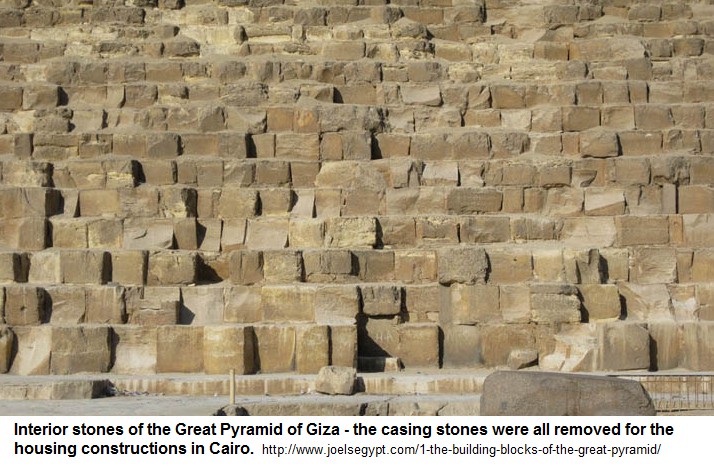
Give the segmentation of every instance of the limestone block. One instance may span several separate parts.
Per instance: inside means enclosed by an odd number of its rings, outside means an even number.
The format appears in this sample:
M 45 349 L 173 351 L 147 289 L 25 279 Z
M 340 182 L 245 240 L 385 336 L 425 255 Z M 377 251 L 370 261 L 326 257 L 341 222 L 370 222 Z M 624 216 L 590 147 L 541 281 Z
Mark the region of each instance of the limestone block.
M 320 149 L 319 140 L 319 134 L 315 133 L 281 133 L 276 135 L 276 157 L 317 161 L 319 158 Z
M 158 330 L 154 327 L 120 326 L 115 326 L 112 330 L 113 334 L 112 343 L 114 358 L 114 362 L 112 368 L 112 373 L 125 374 L 151 374 L 156 373 L 157 351 L 157 338 Z
M 639 382 L 610 377 L 530 372 L 526 371 L 520 372 L 510 371 L 493 373 L 485 379 L 480 410 L 481 416 L 594 416 L 654 416 L 656 412 L 652 400 Z M 597 392 L 598 397 L 589 396 Z
M 525 108 L 525 87 L 522 85 L 517 85 L 497 84 L 491 86 L 490 90 L 493 107 L 497 109 L 504 109 Z
M 174 372 L 187 373 L 203 372 L 203 344 L 204 338 L 203 334 L 204 328 L 199 326 L 158 326 L 157 331 L 157 352 L 156 373 L 170 373 Z
M 126 307 L 129 324 L 149 326 L 176 325 L 179 319 L 180 297 L 180 289 L 175 287 L 143 287 L 127 291 L 126 300 Z
M 714 193 L 712 189 L 706 186 L 680 186 L 678 189 L 678 200 L 680 213 L 685 214 L 704 214 L 713 212 L 714 208 Z
M 616 239 L 616 225 L 612 218 L 579 218 L 563 219 L 563 227 L 561 231 L 561 240 L 569 245 L 576 247 L 586 247 L 590 248 L 594 246 L 601 247 L 608 247 L 612 246 Z
M 323 251 L 303 251 L 305 277 L 306 281 L 313 282 L 321 282 L 344 281 L 354 272 L 353 254 L 347 250 L 327 250 Z
M 44 289 L 32 286 L 10 286 L 5 288 L 5 322 L 11 326 L 32 326 L 44 323 L 46 318 L 45 311 L 45 304 L 47 296 Z
M 118 190 L 114 189 L 99 189 L 95 190 L 82 190 L 79 194 L 79 211 L 80 215 L 85 217 L 92 216 L 107 216 L 105 217 L 119 216 L 123 214 L 121 197 Z
M 295 368 L 299 374 L 313 374 L 317 373 L 324 367 L 330 365 L 330 332 L 328 326 L 318 325 L 312 325 L 308 326 L 301 326 L 296 328 L 296 343 Z
M 109 254 L 103 251 L 83 250 L 66 250 L 60 252 L 60 265 L 62 277 L 62 282 L 72 284 L 103 284 L 107 282 L 109 278 L 110 268 Z
M 61 211 L 61 194 L 57 189 L 38 187 L 32 187 L 24 188 L 14 187 L 0 190 L 0 218 L 7 219 L 29 217 L 43 217 L 55 215 Z
M 616 285 L 611 285 L 587 284 L 578 286 L 582 299 L 582 311 L 584 320 L 592 322 L 603 320 L 620 318 L 622 311 L 619 292 Z
M 374 247 L 376 244 L 376 219 L 368 217 L 353 217 L 349 218 L 330 218 L 326 220 L 325 246 L 333 248 L 353 248 Z
M 645 57 L 645 49 L 641 40 L 634 38 L 618 38 L 616 42 L 609 38 L 598 38 L 594 39 L 586 39 L 577 41 L 571 44 L 570 55 L 570 60 L 595 61 L 613 61 L 637 59 Z
M 665 284 L 655 284 L 643 285 L 637 284 L 620 282 L 617 287 L 624 300 L 628 320 L 643 321 L 673 320 L 670 296 Z
M 225 289 L 224 300 L 225 305 L 223 314 L 225 322 L 230 323 L 253 323 L 261 320 L 263 313 L 261 293 L 261 288 L 256 286 L 230 286 Z
M 497 321 L 501 320 L 500 306 L 499 287 L 483 285 L 464 285 L 456 283 L 448 287 L 441 287 L 441 300 L 440 319 L 441 323 L 449 322 L 456 325 L 472 325 Z
M 323 367 L 319 369 L 318 376 L 315 382 L 315 390 L 320 393 L 331 395 L 352 395 L 355 391 L 357 372 L 352 366 L 336 366 L 332 365 Z
M 264 268 L 263 252 L 250 250 L 238 250 L 231 253 L 230 258 L 230 270 L 231 280 L 234 284 L 243 285 L 250 285 L 258 283 L 263 280 Z
M 147 263 L 148 253 L 145 251 L 129 250 L 116 250 L 111 252 L 111 268 L 112 272 L 111 277 L 112 282 L 124 285 L 135 285 L 140 286 L 144 284 L 147 267 Z
M 605 272 L 604 266 L 604 262 L 597 249 L 582 250 L 566 249 L 563 252 L 564 265 L 566 280 L 571 283 L 594 284 L 601 283 Z
M 535 322 L 548 324 L 559 323 L 577 323 L 581 321 L 581 305 L 577 288 L 571 285 L 543 284 L 531 285 L 530 290 L 530 302 L 532 318 Z
M 203 331 L 204 338 L 203 343 L 203 359 L 204 369 L 207 374 L 227 374 L 233 368 L 240 375 L 255 373 L 254 361 L 254 336 L 252 326 L 206 326 Z
M 510 241 L 511 237 L 510 219 L 508 217 L 492 216 L 470 216 L 465 218 L 461 221 L 460 228 L 460 237 L 462 242 L 467 243 L 487 243 L 506 242 Z
M 692 370 L 709 371 L 714 365 L 714 345 L 712 341 L 714 340 L 714 323 L 708 322 L 701 322 L 697 323 L 684 323 L 682 326 L 682 367 Z
M 625 370 L 650 369 L 650 336 L 646 327 L 642 324 L 618 322 L 598 324 L 599 355 L 598 370 L 610 370 L 614 371 Z
M 263 308 L 263 319 L 267 322 L 313 322 L 315 319 L 315 296 L 316 292 L 314 287 L 304 286 L 282 285 L 280 286 L 266 286 L 262 287 L 261 293 Z
M 535 349 L 535 340 L 531 327 L 524 325 L 488 325 L 482 327 L 481 336 L 481 357 L 485 365 L 492 366 L 499 366 L 506 365 L 511 351 L 517 349 Z
M 613 131 L 603 128 L 596 128 L 587 130 L 580 134 L 580 151 L 583 156 L 588 157 L 601 158 L 614 157 L 620 154 L 618 135 Z
M 356 250 L 351 252 L 356 262 L 353 261 L 353 265 L 361 281 L 370 282 L 390 281 L 394 279 L 394 252 L 390 250 Z
M 221 191 L 220 199 L 218 205 L 218 217 L 231 219 L 232 218 L 251 218 L 256 215 L 258 203 L 258 195 L 257 190 L 234 187 L 224 187 Z
M 650 337 L 650 344 L 651 348 L 650 353 L 651 358 L 650 365 L 650 370 L 665 370 L 677 368 L 681 366 L 682 356 L 682 328 L 677 324 L 673 322 L 657 322 L 648 324 L 648 329 Z
M 625 213 L 625 198 L 623 190 L 604 188 L 588 188 L 585 192 L 584 210 L 586 215 L 593 216 L 621 215 Z
M 481 334 L 482 330 L 479 326 L 474 326 L 452 325 L 454 326 L 443 326 L 442 329 L 444 335 L 443 346 L 443 368 L 477 367 L 482 365 L 481 352 Z
M 262 325 L 254 327 L 256 338 L 258 359 L 257 364 L 257 368 L 262 373 L 277 373 L 292 372 L 295 367 L 296 337 L 296 331 L 294 326 L 270 325 Z
M 412 322 L 435 322 L 439 320 L 441 306 L 440 297 L 440 291 L 441 287 L 437 284 L 429 284 L 427 285 L 412 285 L 404 287 L 404 305 L 408 319 Z
M 348 285 L 324 285 L 316 288 L 315 299 L 315 321 L 318 323 L 329 323 L 338 322 L 347 324 L 355 321 L 360 309 L 359 307 L 360 299 L 356 286 Z
M 685 244 L 692 247 L 708 247 L 714 245 L 714 217 L 708 213 L 701 215 L 687 215 L 683 216 L 684 230 L 684 236 Z
M 532 255 L 530 251 L 515 248 L 513 249 L 493 249 L 488 252 L 489 271 L 488 282 L 495 284 L 508 284 L 525 282 L 532 279 L 533 273 Z
M 638 247 L 634 249 L 630 258 L 630 280 L 634 283 L 643 284 L 674 283 L 677 278 L 677 262 L 675 249 L 669 248 L 647 247 Z
M 13 351 L 15 336 L 13 332 L 7 326 L 0 326 L 0 374 L 4 374 L 9 371 L 13 361 Z
M 507 362 L 507 366 L 512 370 L 518 370 L 532 366 L 537 364 L 538 360 L 538 351 L 531 349 L 514 349 L 509 355 Z
M 491 212 L 499 212 L 502 208 L 503 200 L 503 196 L 500 191 L 493 189 L 467 188 L 458 187 L 449 189 L 447 197 L 447 208 L 449 213 L 463 215 Z
M 397 354 L 406 368 L 419 367 L 428 367 L 437 368 L 439 365 L 439 330 L 437 325 L 426 323 L 413 323 L 396 326 L 399 341 Z
M 37 327 L 14 327 L 13 330 L 16 339 L 17 349 L 10 372 L 16 375 L 48 375 L 50 372 L 50 357 L 52 345 L 53 333 L 52 335 L 53 328 L 49 326 L 39 326 Z
M 600 113 L 599 109 L 595 107 L 579 106 L 571 106 L 562 108 L 563 124 L 563 129 L 567 132 L 575 132 L 589 130 L 600 126 Z M 596 133 L 593 137 L 586 135 L 584 137 L 584 142 L 589 153 L 585 156 L 593 156 L 591 153 L 603 154 L 608 157 L 613 151 L 612 135 L 607 131 L 602 133 Z M 597 144 L 594 142 L 598 139 L 597 135 L 601 135 L 605 143 Z
M 402 85 L 400 88 L 401 96 L 404 104 L 411 105 L 438 106 L 442 104 L 441 92 L 438 85 L 430 85 L 426 86 L 418 85 Z
M 79 326 L 75 327 L 56 327 L 52 328 L 51 347 L 50 371 L 51 375 L 63 375 L 87 372 L 92 373 L 107 372 L 111 365 L 111 336 L 109 327 L 96 327 Z
M 502 285 L 499 287 L 500 307 L 502 317 L 505 322 L 518 323 L 524 323 L 531 320 L 530 293 L 529 287 L 517 285 Z
M 47 294 L 47 303 L 49 310 L 49 323 L 55 325 L 74 325 L 86 322 L 87 310 L 86 304 L 87 302 L 86 289 L 82 287 L 68 286 L 55 286 L 46 288 Z
M 698 249 L 694 251 L 691 269 L 691 277 L 693 282 L 710 282 L 714 281 L 714 250 L 710 249 Z
M 564 325 L 554 336 L 554 346 L 547 351 L 547 355 L 540 358 L 539 363 L 541 369 L 545 370 L 569 372 L 592 371 L 596 370 L 596 366 L 598 351 L 598 342 L 596 326 L 592 324 Z
M 222 251 L 227 252 L 241 248 L 244 246 L 247 228 L 247 221 L 244 219 L 223 219 L 223 229 L 221 237 L 221 247 Z
M 150 220 L 140 219 L 127 219 L 124 223 L 124 228 L 123 243 L 125 249 L 147 250 L 150 249 L 167 249 L 172 248 L 174 239 L 174 230 L 172 221 L 169 219 L 154 219 Z
M 60 252 L 53 250 L 44 250 L 46 251 L 37 252 L 31 255 L 30 259 L 29 282 L 34 283 L 62 283 L 62 277 L 60 259 Z
M 380 285 L 378 286 L 361 286 L 360 289 L 362 304 L 362 312 L 368 315 L 374 316 L 387 315 L 395 315 L 401 313 L 402 305 L 402 288 L 390 285 Z
M 617 231 L 617 244 L 620 246 L 645 245 L 659 245 L 669 243 L 669 224 L 666 217 L 654 216 L 618 216 L 614 219 Z
M 98 219 L 87 222 L 87 247 L 92 248 L 121 248 L 123 244 L 122 233 L 123 235 L 123 226 L 121 221 L 117 220 L 112 220 Z
M 175 248 L 182 250 L 198 250 L 198 236 L 197 223 L 195 218 L 173 218 L 174 231 L 173 231 L 175 243 L 176 243 Z
M 425 283 L 435 281 L 437 273 L 437 260 L 435 251 L 429 250 L 405 250 L 401 251 L 395 251 L 394 256 L 394 271 L 395 279 L 409 283 Z
M 546 199 L 544 210 L 545 214 L 552 216 L 579 216 L 582 211 L 584 200 L 584 195 L 583 190 L 571 188 L 552 188 L 547 190 Z
M 264 278 L 266 283 L 283 283 L 300 282 L 303 277 L 303 261 L 301 252 L 295 251 L 265 251 L 263 254 L 263 266 Z
M 197 257 L 195 253 L 189 253 L 177 251 L 154 251 L 149 253 L 148 260 L 147 285 L 151 286 L 170 285 L 184 285 L 194 283 L 196 274 L 197 264 Z
M 448 285 L 455 283 L 464 283 L 468 284 L 485 282 L 488 270 L 488 263 L 485 251 L 481 248 L 466 246 L 459 246 L 461 247 L 441 248 L 437 251 L 438 272 L 439 284 Z
M 187 287 L 181 288 L 181 299 L 182 303 L 179 314 L 179 324 L 199 326 L 205 326 L 213 324 L 221 324 L 224 320 L 224 288 L 216 286 L 203 286 Z
M 267 219 L 249 220 L 248 224 L 246 242 L 247 247 L 253 249 L 282 249 L 288 247 L 289 220 L 280 218 L 265 218 Z
M 355 324 L 330 325 L 330 344 L 331 350 L 330 363 L 333 365 L 348 367 L 357 367 L 358 341 L 357 328 Z

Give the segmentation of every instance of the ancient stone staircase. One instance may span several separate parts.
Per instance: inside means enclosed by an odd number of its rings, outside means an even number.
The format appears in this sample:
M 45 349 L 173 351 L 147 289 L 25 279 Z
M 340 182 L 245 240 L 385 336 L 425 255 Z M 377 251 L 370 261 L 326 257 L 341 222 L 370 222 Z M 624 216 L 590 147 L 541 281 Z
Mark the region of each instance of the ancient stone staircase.
M 119 376 L 176 373 L 313 373 L 328 364 L 380 369 L 399 361 L 408 369 L 538 365 L 547 370 L 592 371 L 667 369 L 714 370 L 714 6 L 707 1 L 551 0 L 68 0 L 0 0 L 0 325 L 0 372 L 22 375 L 109 373 Z

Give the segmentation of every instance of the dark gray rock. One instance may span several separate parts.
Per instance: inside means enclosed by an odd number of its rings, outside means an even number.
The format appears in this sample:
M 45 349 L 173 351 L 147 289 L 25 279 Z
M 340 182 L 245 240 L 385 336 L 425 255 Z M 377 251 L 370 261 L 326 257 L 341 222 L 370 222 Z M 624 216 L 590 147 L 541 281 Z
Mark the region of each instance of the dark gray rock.
M 484 382 L 480 414 L 488 416 L 651 416 L 656 414 L 653 402 L 640 383 L 635 381 L 603 376 L 581 375 L 558 373 L 530 372 L 495 372 L 487 377 Z

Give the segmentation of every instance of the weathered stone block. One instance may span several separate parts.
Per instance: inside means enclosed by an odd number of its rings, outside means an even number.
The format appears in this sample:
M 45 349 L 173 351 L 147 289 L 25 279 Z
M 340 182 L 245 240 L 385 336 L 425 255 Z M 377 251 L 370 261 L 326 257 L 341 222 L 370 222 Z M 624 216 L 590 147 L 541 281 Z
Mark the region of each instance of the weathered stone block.
M 616 285 L 609 285 L 587 284 L 578 287 L 582 298 L 582 306 L 583 320 L 592 322 L 595 321 L 620 318 L 622 311 L 619 292 Z
M 158 326 L 157 331 L 157 358 L 156 369 L 157 373 L 170 373 L 174 372 L 187 373 L 203 372 L 203 344 L 204 338 L 203 333 L 204 327 L 174 326 Z
M 263 319 L 267 322 L 313 322 L 315 319 L 315 296 L 316 292 L 314 287 L 304 286 L 264 286 L 261 291 L 262 302 L 263 306 Z
M 360 289 L 362 304 L 362 312 L 368 315 L 374 316 L 387 315 L 395 315 L 401 313 L 402 305 L 402 288 L 395 286 L 391 286 L 382 285 L 378 286 L 361 286 Z
M 577 323 L 581 321 L 581 304 L 576 287 L 568 285 L 532 285 L 530 288 L 530 304 L 532 317 L 535 322 L 548 324 L 559 323 Z
M 619 291 L 623 298 L 628 319 L 639 321 L 649 321 L 672 320 L 673 316 L 672 312 L 670 295 L 665 284 L 657 284 L 643 285 L 622 282 L 618 284 Z
M 316 325 L 304 326 L 296 328 L 296 343 L 295 368 L 298 373 L 307 374 L 313 374 L 317 373 L 324 367 L 330 365 L 330 331 L 328 326 Z
M 438 273 L 439 284 L 448 285 L 455 283 L 464 283 L 468 284 L 485 282 L 488 270 L 488 262 L 485 251 L 481 248 L 462 246 L 458 247 L 442 248 L 437 251 Z
M 347 248 L 374 247 L 376 244 L 376 219 L 367 217 L 355 217 L 351 218 L 333 218 L 327 219 L 326 224 L 325 244 L 327 247 L 340 248 Z
M 282 249 L 288 247 L 289 221 L 287 218 L 265 218 L 267 219 L 249 220 L 247 229 L 246 246 L 253 249 Z
M 599 352 L 598 369 L 616 371 L 623 370 L 650 369 L 650 335 L 645 325 L 619 322 L 598 325 Z
M 171 325 L 177 324 L 179 319 L 180 299 L 180 289 L 176 287 L 141 287 L 127 292 L 126 297 L 126 307 L 129 324 L 152 326 Z
M 100 251 L 76 251 L 68 250 L 60 252 L 60 265 L 62 277 L 62 282 L 72 284 L 105 284 L 109 279 L 109 273 L 110 267 L 109 256 L 106 252 Z
M 263 313 L 261 293 L 261 288 L 254 286 L 232 286 L 225 289 L 224 300 L 225 306 L 223 314 L 225 322 L 232 323 L 253 323 L 261 320 Z
M 13 352 L 15 337 L 14 333 L 7 326 L 0 326 L 0 374 L 4 374 L 9 371 L 13 361 Z
M 181 299 L 182 303 L 179 315 L 179 323 L 187 325 L 204 326 L 223 323 L 224 319 L 224 299 L 223 301 L 224 288 L 216 286 L 196 286 L 194 287 L 185 287 L 181 288 Z
M 241 375 L 254 373 L 254 339 L 253 328 L 249 326 L 206 326 L 203 330 L 203 362 L 205 372 L 209 374 L 227 374 L 232 369 Z
M 519 325 L 487 325 L 482 328 L 481 335 L 481 356 L 484 363 L 489 366 L 502 366 L 507 364 L 508 358 L 512 350 L 517 349 L 535 349 L 535 340 L 532 330 L 529 326 Z
M 49 323 L 55 325 L 73 325 L 85 323 L 87 310 L 86 305 L 87 302 L 86 289 L 82 287 L 68 286 L 47 287 L 47 306 L 49 309 Z
M 491 212 L 497 212 L 502 209 L 503 199 L 503 195 L 500 191 L 493 189 L 467 188 L 459 188 L 451 188 L 447 196 L 447 208 L 449 213 L 463 215 Z
M 360 299 L 356 286 L 348 285 L 328 285 L 317 287 L 315 297 L 315 320 L 319 323 L 329 323 L 338 321 L 342 323 L 353 323 L 358 315 Z
M 598 416 L 609 415 L 632 416 L 654 416 L 656 412 L 652 400 L 639 382 L 609 377 L 529 372 L 498 372 L 487 377 L 484 383 L 480 414 L 486 416 Z M 591 393 L 597 393 L 599 397 L 591 397 Z
M 515 249 L 494 249 L 488 251 L 489 273 L 488 279 L 489 283 L 498 284 L 504 283 L 508 284 L 525 282 L 531 280 L 533 275 L 533 268 L 532 255 L 530 251 Z
M 264 278 L 266 283 L 283 283 L 300 282 L 303 278 L 303 261 L 301 252 L 295 251 L 265 251 L 263 254 L 263 266 Z
M 617 231 L 617 242 L 619 246 L 646 245 L 657 245 L 669 243 L 669 224 L 666 217 L 654 216 L 641 217 L 639 216 L 618 216 L 614 219 Z
M 296 333 L 294 326 L 261 325 L 254 328 L 256 337 L 258 358 L 257 365 L 261 373 L 277 373 L 290 372 L 295 369 Z
M 472 325 L 497 321 L 501 320 L 499 290 L 498 286 L 453 284 L 449 287 L 441 287 L 441 297 L 440 322 L 458 325 Z
M 112 368 L 112 373 L 125 374 L 152 374 L 156 372 L 157 352 L 157 328 L 153 327 L 117 326 L 112 328 L 112 345 L 114 357 L 114 362 Z
M 327 366 L 319 369 L 318 377 L 315 383 L 315 390 L 320 393 L 331 395 L 352 395 L 355 390 L 357 371 L 351 366 L 344 367 L 342 366 Z
M 50 357 L 52 345 L 52 332 L 54 328 L 47 326 L 39 326 L 37 327 L 14 327 L 13 330 L 16 338 L 17 350 L 11 369 L 11 373 L 17 375 L 46 375 L 50 373 Z
M 45 310 L 46 292 L 41 288 L 30 286 L 10 286 L 5 289 L 5 322 L 11 326 L 32 326 L 41 324 L 45 322 Z
M 330 325 L 331 364 L 334 365 L 348 367 L 357 367 L 358 343 L 357 328 L 355 324 Z
M 633 283 L 644 284 L 669 283 L 675 283 L 677 276 L 677 265 L 675 249 L 669 248 L 645 247 L 638 247 L 633 250 L 630 260 L 630 279 Z
M 184 285 L 194 283 L 196 274 L 197 264 L 197 257 L 195 253 L 189 253 L 177 251 L 159 251 L 149 253 L 148 260 L 147 285 L 154 286 L 177 285 Z
M 231 280 L 234 284 L 243 285 L 250 285 L 258 283 L 263 280 L 264 270 L 263 252 L 257 251 L 238 250 L 231 253 L 230 260 L 230 270 Z
M 92 373 L 107 372 L 111 365 L 111 339 L 109 327 L 53 327 L 52 334 L 50 369 L 50 373 L 54 375 L 63 375 L 87 372 Z

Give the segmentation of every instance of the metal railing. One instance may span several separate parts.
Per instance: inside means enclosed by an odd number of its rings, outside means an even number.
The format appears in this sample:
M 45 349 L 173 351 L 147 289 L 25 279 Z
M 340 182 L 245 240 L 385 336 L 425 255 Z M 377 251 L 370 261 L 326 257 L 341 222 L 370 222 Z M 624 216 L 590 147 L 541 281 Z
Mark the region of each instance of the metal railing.
M 696 410 L 714 410 L 714 375 L 704 375 L 684 374 L 682 375 L 637 375 L 621 377 L 640 382 L 650 395 L 655 405 L 656 410 L 664 412 L 671 411 Z

